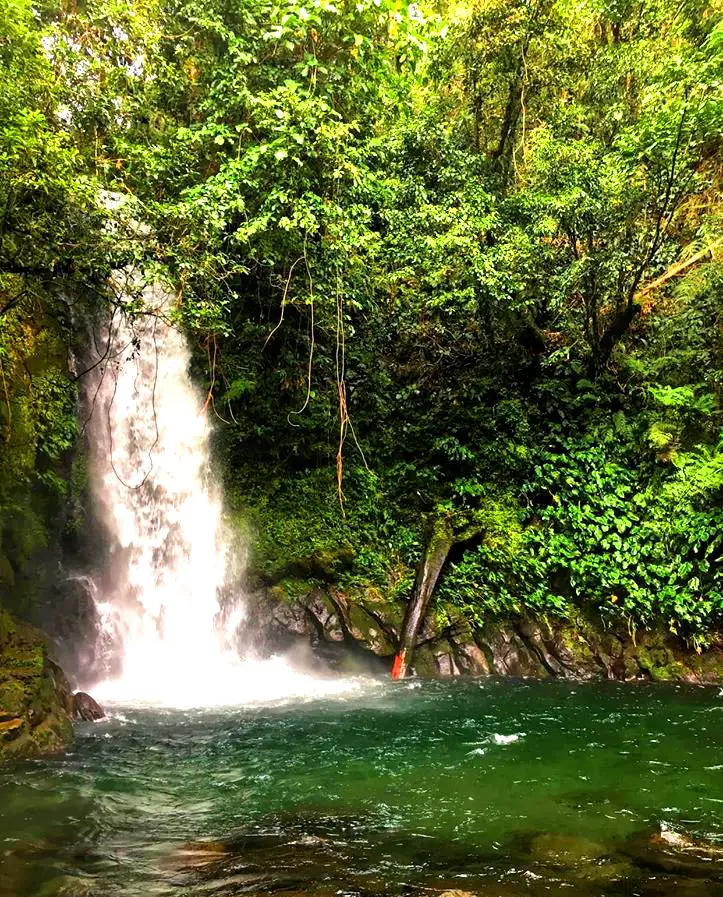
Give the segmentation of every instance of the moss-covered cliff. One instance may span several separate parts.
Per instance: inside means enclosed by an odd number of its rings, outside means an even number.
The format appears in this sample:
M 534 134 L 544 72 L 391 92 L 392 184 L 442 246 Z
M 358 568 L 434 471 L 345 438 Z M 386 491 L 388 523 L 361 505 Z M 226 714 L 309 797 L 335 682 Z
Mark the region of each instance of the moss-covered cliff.
M 392 485 L 366 471 L 350 475 L 345 516 L 334 499 L 332 475 L 325 469 L 293 474 L 246 466 L 230 474 L 230 498 L 249 551 L 247 586 L 251 608 L 247 629 L 249 645 L 257 631 L 266 650 L 311 644 L 319 656 L 354 667 L 368 662 L 373 669 L 389 672 L 400 645 L 403 622 L 426 547 L 433 537 L 435 515 L 412 515 L 394 496 Z M 547 535 L 537 520 L 523 521 L 511 496 L 497 495 L 473 511 L 452 516 L 455 541 L 447 556 L 418 635 L 413 670 L 420 675 L 485 675 L 599 677 L 630 679 L 717 681 L 723 680 L 723 637 L 719 626 L 708 627 L 704 644 L 655 612 L 642 621 L 623 592 L 610 586 L 608 594 L 580 596 L 569 581 L 569 573 L 558 566 L 546 583 L 549 595 L 558 601 L 540 601 L 518 574 L 534 558 L 520 558 L 535 542 L 540 553 Z M 645 562 L 632 553 L 624 561 L 632 577 Z M 567 543 L 571 564 L 583 547 Z M 443 506 L 436 513 L 453 513 Z
M 492 616 L 483 623 L 471 623 L 461 611 L 441 605 L 425 618 L 409 670 L 422 677 L 443 677 L 461 675 L 584 679 L 605 678 L 609 679 L 714 683 L 723 682 L 723 634 L 714 634 L 705 650 L 695 648 L 673 634 L 657 628 L 630 631 L 623 627 L 610 627 L 599 617 L 579 615 L 571 619 L 527 614 Z M 264 652 L 290 651 L 307 664 L 312 657 L 320 664 L 348 672 L 389 673 L 400 642 L 406 603 L 400 599 L 391 600 L 374 588 L 347 592 L 328 584 L 304 585 L 296 579 L 291 591 L 285 583 L 258 592 L 250 597 L 249 641 Z
M 71 744 L 73 732 L 70 716 L 73 711 L 73 695 L 67 680 L 59 666 L 50 659 L 44 636 L 34 629 L 13 619 L 0 608 L 0 759 L 30 757 L 59 751 Z

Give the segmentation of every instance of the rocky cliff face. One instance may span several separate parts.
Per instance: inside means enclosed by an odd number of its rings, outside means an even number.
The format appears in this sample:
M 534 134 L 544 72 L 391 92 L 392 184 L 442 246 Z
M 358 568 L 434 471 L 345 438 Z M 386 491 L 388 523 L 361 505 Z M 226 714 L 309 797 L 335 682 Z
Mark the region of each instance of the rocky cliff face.
M 29 757 L 59 751 L 71 743 L 73 736 L 71 716 L 74 711 L 74 696 L 62 669 L 49 657 L 44 637 L 34 628 L 17 622 L 0 608 L 0 759 Z
M 410 669 L 419 676 L 490 675 L 626 680 L 639 679 L 709 683 L 723 681 L 723 637 L 700 655 L 670 633 L 640 630 L 634 637 L 626 631 L 605 630 L 601 621 L 580 618 L 574 621 L 538 619 L 531 615 L 489 620 L 483 628 L 474 628 L 460 615 L 445 627 L 437 624 L 430 612 L 424 622 Z M 302 596 L 290 601 L 278 587 L 260 591 L 251 597 L 248 625 L 249 638 L 265 653 L 310 648 L 317 661 L 345 671 L 361 669 L 389 672 L 397 646 L 405 607 L 403 602 L 390 602 L 373 589 L 351 597 L 333 586 L 315 588 Z

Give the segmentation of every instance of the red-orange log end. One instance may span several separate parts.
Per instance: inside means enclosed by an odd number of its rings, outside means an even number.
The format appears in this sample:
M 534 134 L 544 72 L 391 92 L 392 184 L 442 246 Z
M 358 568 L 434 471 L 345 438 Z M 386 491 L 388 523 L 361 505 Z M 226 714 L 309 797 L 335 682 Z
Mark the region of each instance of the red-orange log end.
M 406 651 L 403 651 L 395 656 L 391 672 L 391 678 L 395 680 L 397 679 L 404 678 L 406 671 L 406 662 L 405 664 Z

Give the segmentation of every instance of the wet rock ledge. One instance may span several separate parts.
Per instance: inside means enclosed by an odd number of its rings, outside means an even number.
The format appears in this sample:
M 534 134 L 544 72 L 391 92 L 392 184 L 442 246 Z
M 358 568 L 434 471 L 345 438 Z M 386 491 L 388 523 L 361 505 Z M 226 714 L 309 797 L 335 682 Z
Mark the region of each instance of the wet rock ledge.
M 599 618 L 581 613 L 576 620 L 542 618 L 530 614 L 488 619 L 482 626 L 474 627 L 459 612 L 445 607 L 444 623 L 431 607 L 419 633 L 411 671 L 422 677 L 443 677 L 461 675 L 494 675 L 518 677 L 674 681 L 697 683 L 723 683 L 723 636 L 713 636 L 709 648 L 700 654 L 671 633 L 660 630 L 638 631 L 634 636 L 626 629 L 607 628 Z M 329 584 L 298 591 L 291 597 L 281 584 L 258 590 L 251 598 L 247 624 L 258 648 L 260 640 L 265 652 L 310 651 L 319 662 L 346 671 L 363 669 L 389 672 L 398 645 L 406 604 L 400 600 L 391 601 L 379 592 L 370 589 L 351 595 Z
M 96 719 L 104 713 L 93 699 L 82 693 L 74 695 L 68 680 L 60 666 L 49 656 L 45 638 L 41 632 L 12 618 L 0 608 L 0 760 L 14 758 L 18 759 L 56 753 L 67 747 L 73 741 L 73 727 L 70 719 Z

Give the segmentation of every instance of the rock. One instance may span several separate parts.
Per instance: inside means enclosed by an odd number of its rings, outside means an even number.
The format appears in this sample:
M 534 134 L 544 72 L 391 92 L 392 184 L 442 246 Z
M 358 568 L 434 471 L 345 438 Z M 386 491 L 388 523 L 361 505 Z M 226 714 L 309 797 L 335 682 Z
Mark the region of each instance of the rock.
M 30 757 L 59 751 L 71 743 L 73 734 L 68 711 L 69 686 L 62 671 L 49 657 L 45 638 L 37 629 L 18 622 L 0 608 L 0 759 L 11 757 Z
M 549 672 L 525 643 L 513 626 L 504 626 L 497 623 L 487 624 L 477 637 L 477 643 L 490 661 L 491 672 L 497 675 L 545 677 Z
M 188 843 L 179 848 L 175 849 L 167 861 L 171 866 L 181 870 L 194 869 L 201 869 L 217 862 L 231 854 L 228 845 L 220 841 L 208 841 L 202 840 Z
M 89 695 L 83 692 L 77 692 L 74 696 L 73 718 L 89 721 L 95 721 L 104 718 L 105 714 L 101 706 Z
M 314 590 L 304 599 L 302 603 L 310 617 L 318 638 L 323 641 L 339 642 L 344 641 L 348 631 L 348 627 L 338 608 L 329 595 L 321 590 Z
M 723 681 L 723 635 L 706 651 L 699 655 L 670 633 L 654 631 L 638 631 L 635 642 L 627 631 L 616 632 L 604 629 L 601 623 L 582 617 L 572 620 L 537 619 L 531 615 L 491 620 L 471 635 L 481 654 L 470 657 L 468 632 L 458 628 L 430 635 L 428 641 L 431 652 L 445 654 L 451 642 L 460 672 L 481 675 L 521 676 L 578 679 L 604 678 L 608 679 L 694 682 L 703 684 Z M 471 659 L 467 664 L 463 658 L 465 654 Z
M 101 646 L 99 637 L 102 626 L 97 607 L 97 588 L 92 576 L 69 576 L 57 580 L 49 591 L 38 598 L 32 607 L 33 621 L 47 633 L 55 655 L 63 668 L 73 675 L 81 671 L 92 677 L 104 678 L 107 673 L 103 666 L 100 650 Z
M 54 681 L 56 692 L 66 712 L 72 717 L 75 706 L 73 691 L 68 679 L 60 665 L 50 658 L 48 658 L 48 665 Z
M 12 718 L 2 722 L 0 722 L 0 739 L 10 740 L 15 737 L 18 736 L 25 725 L 25 721 L 21 718 Z
M 397 637 L 392 622 L 385 618 L 384 608 L 380 607 L 378 597 L 368 590 L 356 601 L 352 601 L 344 594 L 335 589 L 334 601 L 338 611 L 344 618 L 348 635 L 365 648 L 381 657 L 392 657 L 396 652 Z
M 330 588 L 310 587 L 290 599 L 289 589 L 285 590 L 277 586 L 249 595 L 247 602 L 247 614 L 240 636 L 239 647 L 262 656 L 284 653 L 302 669 L 315 668 L 321 672 L 331 670 L 354 674 L 387 672 L 389 658 L 395 652 L 390 637 L 380 626 L 378 613 L 349 600 L 347 596 Z M 294 591 L 301 584 L 294 582 Z
M 312 634 L 311 623 L 304 607 L 297 605 L 284 602 L 279 602 L 273 609 L 273 618 L 276 623 L 294 636 L 305 636 Z
M 574 619 L 539 618 L 530 614 L 488 619 L 483 626 L 473 626 L 460 610 L 445 605 L 442 626 L 435 614 L 427 613 L 421 627 L 411 669 L 419 676 L 432 678 L 464 675 L 578 679 L 663 680 L 703 683 L 723 682 L 723 634 L 700 656 L 670 632 L 638 631 L 634 642 L 626 628 L 616 631 L 603 627 L 602 622 L 581 613 Z M 338 670 L 344 668 L 345 658 L 379 658 L 378 672 L 388 671 L 397 649 L 406 604 L 402 599 L 392 599 L 371 585 L 345 591 L 334 585 L 300 580 L 283 580 L 253 594 L 249 600 L 246 632 L 241 645 L 267 655 L 309 649 L 320 665 Z
M 639 866 L 659 872 L 718 881 L 723 881 L 723 847 L 694 838 L 686 834 L 662 827 L 660 831 L 652 835 L 644 834 L 632 837 L 623 847 L 624 852 Z
M 436 655 L 436 658 L 439 675 L 443 677 L 449 677 L 459 675 L 460 671 L 456 664 L 450 648 L 449 653 L 441 653 Z
M 473 641 L 469 641 L 455 642 L 454 647 L 458 667 L 463 674 L 474 675 L 487 675 L 490 671 L 486 656 L 480 647 Z
M 529 850 L 529 855 L 532 860 L 548 867 L 570 869 L 591 864 L 603 858 L 609 852 L 605 846 L 593 841 L 573 835 L 564 834 L 544 833 L 534 837 L 530 843 Z
M 36 893 L 37 897 L 94 897 L 97 893 L 97 882 L 94 877 L 76 874 L 74 875 L 63 875 L 49 881 Z
M 534 866 L 553 870 L 572 880 L 600 886 L 617 881 L 629 881 L 635 877 L 635 870 L 628 857 L 611 853 L 608 847 L 592 840 L 574 835 L 557 833 L 544 833 L 536 835 L 529 841 L 526 852 Z

